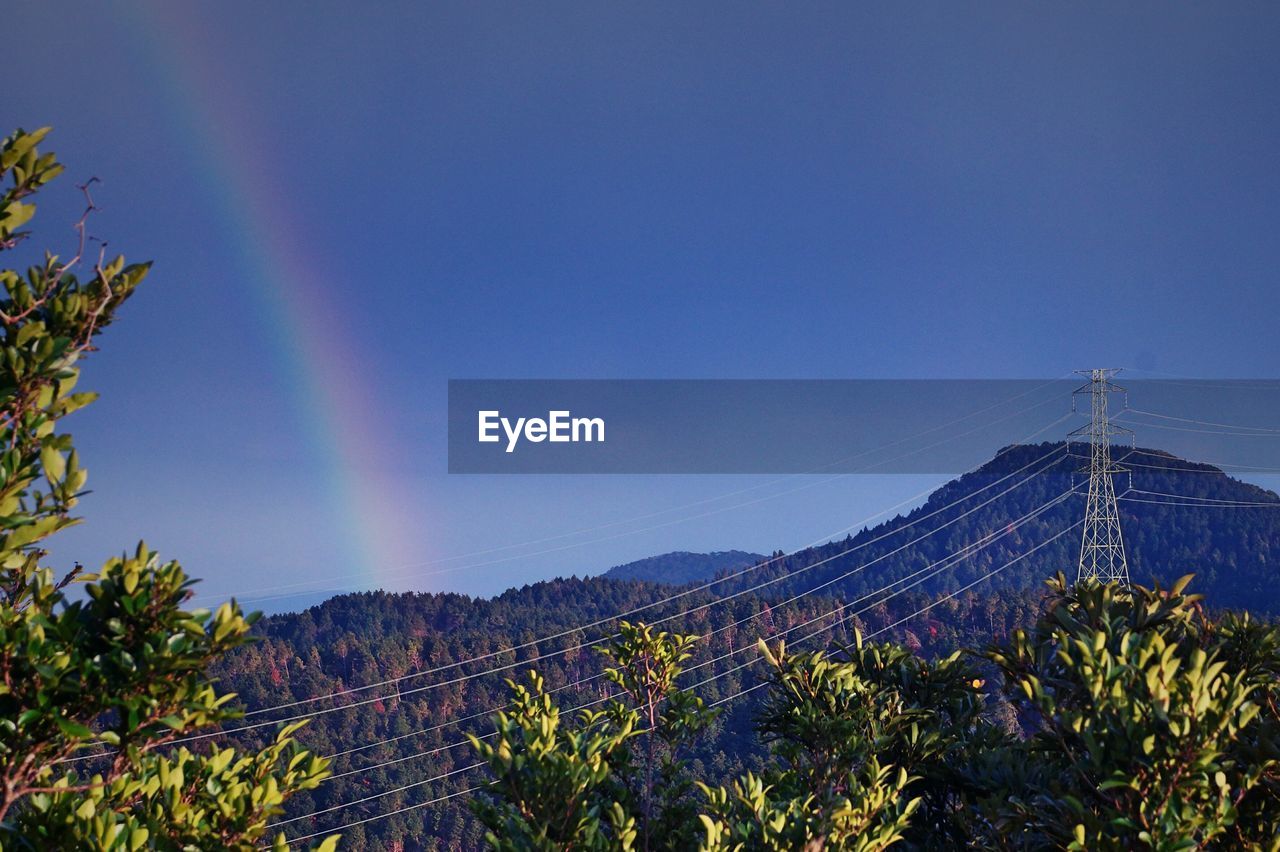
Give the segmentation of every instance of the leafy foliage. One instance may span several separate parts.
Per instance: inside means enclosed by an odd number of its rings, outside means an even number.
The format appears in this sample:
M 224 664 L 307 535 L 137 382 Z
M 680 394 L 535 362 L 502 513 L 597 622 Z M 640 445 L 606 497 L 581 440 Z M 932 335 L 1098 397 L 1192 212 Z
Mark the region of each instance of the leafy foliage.
M 610 616 L 648 606 L 673 593 L 671 588 L 642 580 L 570 577 L 526 585 L 490 599 L 459 595 L 368 592 L 337 597 L 301 612 L 271 616 L 253 626 L 259 640 L 215 663 L 214 672 L 254 708 L 395 678 L 410 678 L 371 704 L 321 715 L 297 736 L 318 754 L 334 754 L 338 777 L 285 803 L 291 818 L 377 794 L 361 808 L 372 821 L 342 829 L 348 843 L 373 850 L 478 848 L 486 834 L 461 794 L 421 808 L 422 801 L 458 793 L 481 780 L 462 735 L 490 732 L 483 719 L 510 700 L 504 677 L 535 666 L 560 708 L 600 701 L 611 691 L 589 646 L 613 629 Z M 680 681 L 710 705 L 772 675 L 763 660 L 741 668 L 762 638 L 774 643 L 782 632 L 807 622 L 799 636 L 818 631 L 812 642 L 850 645 L 858 628 L 866 636 L 883 630 L 922 660 L 940 660 L 962 647 L 982 647 L 1035 624 L 1044 609 L 1044 578 L 1074 561 L 1078 539 L 1067 535 L 968 592 L 938 603 L 940 595 L 972 582 L 1078 520 L 1079 505 L 1065 504 L 995 540 L 933 581 L 893 596 L 871 592 L 997 531 L 1068 486 L 1076 462 L 1065 458 L 1048 473 L 962 518 L 956 517 L 996 492 L 974 491 L 1056 449 L 1047 444 L 1010 449 L 985 468 L 942 487 L 921 509 L 836 542 L 778 559 L 741 577 L 645 610 L 644 617 L 673 632 L 701 637 Z M 1280 541 L 1280 513 L 1268 508 L 1232 510 L 1121 504 L 1134 577 L 1167 585 L 1191 569 L 1214 607 L 1247 606 L 1266 616 L 1280 612 L 1273 581 L 1274 541 Z M 763 778 L 776 761 L 753 730 L 764 689 L 719 707 L 723 712 L 683 751 L 689 777 L 726 787 L 749 772 Z M 1134 486 L 1227 500 L 1277 499 L 1208 466 L 1160 455 L 1141 459 L 1164 469 L 1135 468 Z M 998 689 L 999 671 L 986 660 L 971 663 L 988 683 L 981 736 L 1017 734 L 1032 714 Z M 484 655 L 486 667 L 511 667 L 456 683 L 412 675 Z M 926 820 L 945 810 L 932 804 L 934 783 L 926 778 L 912 781 L 923 803 L 912 816 L 904 841 L 911 844 Z M 335 830 L 349 820 L 339 810 L 298 822 L 305 832 Z M 973 833 L 977 812 L 966 811 L 927 833 Z M 718 598 L 765 579 L 772 585 L 725 601 Z M 949 783 L 976 784 L 971 765 Z M 922 516 L 967 495 L 969 499 L 926 520 Z M 927 605 L 933 608 L 899 628 L 892 625 Z M 248 733 L 239 740 L 265 747 L 270 742 Z M 596 630 L 574 630 L 574 626 L 604 621 Z M 818 593 L 787 599 L 828 582 Z M 903 547 L 932 529 L 936 534 Z
M 495 849 L 689 849 L 692 815 L 684 795 L 690 784 L 679 756 L 681 748 L 708 725 L 715 714 L 691 693 L 675 686 L 683 662 L 689 658 L 694 637 L 655 631 L 650 626 L 621 623 L 618 637 L 600 650 L 615 663 L 605 674 L 621 690 L 599 710 L 583 710 L 576 730 L 564 730 L 558 710 L 535 672 L 530 674 L 530 687 L 512 684 L 515 712 L 497 714 L 494 744 L 468 737 L 494 774 L 496 798 L 480 797 L 474 809 L 489 830 L 488 841 Z
M 1280 724 L 1274 702 L 1280 631 L 1243 617 L 1209 620 L 1181 580 L 1170 592 L 1087 583 L 1072 589 L 1060 575 L 1051 585 L 1051 605 L 1035 626 L 983 651 L 927 662 L 899 645 L 855 642 L 829 651 L 800 654 L 759 644 L 771 670 L 757 724 L 774 764 L 763 773 L 749 772 L 727 786 L 699 785 L 706 796 L 699 817 L 703 850 L 790 849 L 880 850 L 900 842 L 916 847 L 1123 849 L 1280 848 L 1276 789 Z M 624 746 L 635 734 L 636 710 L 620 706 L 584 716 L 580 731 L 558 735 L 570 748 L 530 750 L 505 715 L 498 717 L 497 745 L 480 745 L 499 779 L 481 813 L 506 813 L 507 822 L 488 821 L 497 849 L 513 836 L 545 835 L 540 797 L 549 793 L 552 806 L 575 778 L 606 795 L 587 808 L 582 836 L 563 822 L 556 848 L 633 848 L 636 824 L 653 818 L 644 801 L 620 793 L 631 771 Z M 652 660 L 680 660 L 689 648 L 689 637 L 654 634 L 642 625 L 628 628 L 628 637 L 643 637 L 644 653 L 618 655 L 610 678 L 619 683 L 664 683 Z M 1027 723 L 1020 731 L 998 723 L 979 666 L 984 658 L 997 668 L 1015 712 Z M 556 708 L 535 674 L 536 702 L 517 689 L 519 706 L 535 709 L 518 731 L 558 731 Z M 646 837 L 643 849 L 690 848 L 674 830 Z M 496 833 L 499 826 L 519 826 L 518 835 Z M 611 760 L 594 760 L 605 749 Z
M 795 799 L 805 796 L 824 813 L 837 813 L 849 803 L 824 804 L 824 797 L 846 789 L 875 789 L 873 779 L 884 785 L 890 765 L 898 770 L 893 792 L 912 797 L 885 826 L 885 845 L 900 834 L 923 841 L 948 839 L 962 846 L 968 827 L 957 815 L 967 789 L 964 766 L 969 754 L 1004 743 L 1004 734 L 984 718 L 983 676 L 957 652 L 936 661 L 925 660 L 899 645 L 866 643 L 858 632 L 852 644 L 835 643 L 834 651 L 787 655 L 783 644 L 774 652 L 762 644 L 762 653 L 773 670 L 767 681 L 770 694 L 759 714 L 758 729 L 783 768 L 769 778 L 774 788 Z M 824 831 L 819 836 L 840 837 L 848 832 Z
M 496 849 L 631 849 L 636 835 L 636 820 L 624 811 L 625 792 L 613 773 L 623 757 L 625 742 L 636 734 L 634 711 L 582 711 L 576 730 L 568 730 L 561 723 L 560 714 L 536 673 L 531 673 L 529 686 L 513 684 L 513 711 L 496 715 L 497 740 L 494 745 L 471 736 L 472 743 L 493 772 L 503 795 L 495 801 L 482 796 L 475 804 L 476 813 L 489 829 L 488 842 Z
M 1034 719 L 1032 736 L 1007 749 L 1006 763 L 1027 769 L 1021 784 L 999 790 L 987 807 L 993 822 L 1016 834 L 1020 845 L 1051 845 L 1082 849 L 1188 849 L 1221 843 L 1248 846 L 1278 843 L 1273 793 L 1277 758 L 1275 715 L 1259 718 L 1258 687 L 1277 663 L 1275 630 L 1253 631 L 1244 620 L 1229 619 L 1216 627 L 1202 616 L 1195 596 L 1183 594 L 1190 577 L 1181 579 L 1168 593 L 1138 589 L 1132 594 L 1112 586 L 1088 585 L 1069 590 L 1061 574 L 1053 584 L 1058 597 L 1049 613 L 1030 631 L 1018 631 L 1008 645 L 991 649 L 988 656 L 1001 668 L 1021 710 Z M 1249 825 L 1239 821 L 1242 804 L 1255 816 Z
M 733 783 L 732 789 L 703 787 L 711 814 L 700 816 L 707 833 L 702 847 L 709 850 L 831 848 L 870 850 L 884 849 L 899 840 L 920 800 L 905 794 L 911 780 L 903 767 L 882 766 L 877 752 L 899 738 L 912 723 L 901 696 L 862 677 L 857 663 L 839 663 L 824 653 L 788 656 L 782 643 L 774 653 L 762 640 L 759 649 L 774 670 L 767 684 L 771 689 L 758 726 L 779 765 L 760 778 L 751 772 Z
M 80 247 L 69 261 L 48 253 L 25 273 L 0 269 L 0 328 L 4 346 L 0 369 L 0 830 L 0 841 L 25 848 L 254 848 L 266 835 L 268 821 L 294 793 L 316 787 L 327 774 L 326 761 L 298 748 L 288 727 L 261 751 L 245 753 L 213 745 L 204 754 L 181 748 L 164 753 L 157 749 L 175 738 L 237 717 L 229 694 L 219 695 L 205 673 L 210 664 L 247 640 L 251 622 L 233 602 L 212 611 L 183 609 L 192 583 L 176 562 L 164 563 L 142 543 L 132 555 L 109 559 L 96 576 L 76 569 L 59 578 L 43 563 L 45 540 L 78 520 L 71 515 L 87 480 L 69 434 L 57 432 L 58 421 L 95 399 L 92 393 L 74 393 L 80 361 L 146 275 L 150 265 L 99 256 L 83 279 L 77 273 L 89 242 L 84 229 L 93 204 L 85 186 L 86 213 L 77 226 Z M 17 131 L 0 144 L 0 179 L 11 179 L 0 198 L 0 251 L 13 250 L 30 236 L 22 228 L 36 212 L 32 196 L 62 170 L 54 155 L 37 150 L 48 128 L 31 133 Z M 85 593 L 73 600 L 66 594 L 73 583 Z
M 894 772 L 874 759 L 842 779 L 840 787 L 809 794 L 792 786 L 795 779 L 784 776 L 773 786 L 751 772 L 732 783 L 731 789 L 707 787 L 708 809 L 715 816 L 700 815 L 707 836 L 699 848 L 709 851 L 757 849 L 770 850 L 822 849 L 827 848 L 868 852 L 884 849 L 900 840 L 919 799 L 904 801 L 904 792 L 910 780 L 902 769 Z

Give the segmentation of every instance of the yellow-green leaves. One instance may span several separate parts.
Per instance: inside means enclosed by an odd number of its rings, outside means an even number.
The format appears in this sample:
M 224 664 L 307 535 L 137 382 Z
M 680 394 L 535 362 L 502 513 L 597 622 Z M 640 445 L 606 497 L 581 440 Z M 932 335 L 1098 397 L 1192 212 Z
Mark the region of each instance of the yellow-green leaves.
M 653 835 L 641 792 L 649 691 L 666 683 L 665 672 L 680 668 L 682 637 L 625 624 L 607 653 L 618 666 L 608 677 L 626 693 L 610 710 L 584 713 L 577 723 L 562 718 L 536 673 L 516 691 L 515 708 L 496 717 L 494 735 L 471 738 L 496 780 L 480 812 L 498 849 L 626 848 L 631 842 L 654 849 L 750 850 L 923 848 L 1112 849 L 1276 848 L 1280 816 L 1280 628 L 1233 615 L 1211 622 L 1181 580 L 1171 592 L 1058 582 L 1043 618 L 986 652 L 925 661 L 899 645 L 859 641 L 833 650 L 797 652 L 757 643 L 769 689 L 754 719 L 771 749 L 763 768 L 721 786 L 699 783 L 701 797 L 679 825 Z M 683 701 L 658 689 L 667 715 Z M 640 732 L 630 738 L 620 716 Z
M 1056 582 L 1050 612 L 1032 631 L 1015 634 L 1008 647 L 994 648 L 987 654 L 1016 688 L 1022 714 L 1037 721 L 1030 739 L 1011 749 L 1010 760 L 1037 767 L 1030 791 L 991 799 L 989 819 L 1024 825 L 1039 844 L 1071 848 L 1198 848 L 1215 844 L 1247 846 L 1245 834 L 1274 832 L 1280 822 L 1274 791 L 1248 796 L 1280 757 L 1275 716 L 1253 735 L 1241 736 L 1257 717 L 1247 669 L 1237 667 L 1259 648 L 1234 647 L 1236 628 L 1219 631 L 1201 617 L 1185 576 L 1168 591 Z M 1261 826 L 1244 826 L 1239 808 L 1256 801 L 1273 803 Z M 1250 630 L 1250 643 L 1269 647 L 1262 657 L 1275 670 L 1277 639 Z M 1053 778 L 1070 779 L 1066 791 Z
M 695 826 L 679 817 L 685 811 L 677 806 L 692 786 L 682 771 L 681 749 L 717 715 L 697 697 L 674 684 L 683 663 L 689 657 L 696 638 L 656 631 L 645 624 L 620 623 L 617 636 L 599 650 L 615 664 L 604 675 L 621 688 L 620 693 L 597 709 L 584 709 L 575 719 L 564 720 L 537 672 L 529 672 L 526 684 L 508 681 L 514 697 L 510 709 L 494 715 L 495 732 L 485 737 L 467 737 L 494 777 L 491 796 L 482 796 L 472 807 L 489 830 L 488 843 L 499 850 L 628 850 L 638 844 L 651 848 L 688 848 L 696 844 Z
M 268 837 L 268 824 L 292 795 L 316 787 L 328 773 L 328 762 L 296 747 L 290 725 L 264 750 L 212 747 L 207 755 L 162 746 L 176 735 L 209 728 L 239 715 L 208 681 L 206 666 L 247 640 L 251 619 L 230 603 L 211 613 L 183 609 L 192 583 L 176 562 L 164 562 L 143 543 L 131 554 L 109 559 L 97 576 L 76 570 L 56 576 L 43 562 L 47 538 L 77 521 L 71 515 L 88 477 L 62 420 L 96 399 L 92 392 L 75 393 L 80 361 L 150 269 L 149 263 L 128 265 L 122 256 L 96 266 L 82 243 L 64 258 L 52 252 L 27 270 L 0 269 L 0 669 L 0 776 L 0 817 L 4 844 L 40 849 L 254 849 Z M 62 170 L 53 155 L 37 150 L 48 128 L 32 133 L 17 131 L 0 144 L 0 254 L 22 241 L 36 208 L 32 195 Z M 82 582 L 85 594 L 69 601 L 63 590 L 72 581 Z M 337 838 L 328 838 L 321 848 L 332 850 Z

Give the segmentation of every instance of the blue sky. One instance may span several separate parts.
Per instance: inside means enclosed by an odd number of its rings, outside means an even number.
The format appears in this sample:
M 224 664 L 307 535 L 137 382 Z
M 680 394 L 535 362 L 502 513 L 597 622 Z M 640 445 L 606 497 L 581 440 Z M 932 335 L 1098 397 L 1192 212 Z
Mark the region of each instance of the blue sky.
M 95 230 L 132 259 L 155 258 L 154 275 L 88 368 L 84 382 L 105 396 L 74 423 L 95 492 L 83 505 L 88 520 L 54 556 L 93 563 L 142 537 L 187 564 L 211 593 L 246 593 L 294 583 L 346 589 L 376 584 L 485 593 L 557 573 L 582 573 L 668 549 L 793 548 L 927 486 L 915 477 L 847 479 L 638 533 L 698 512 L 655 513 L 762 483 L 749 477 L 450 477 L 444 473 L 446 379 L 546 377 L 1053 377 L 1078 367 L 1117 364 L 1190 376 L 1276 376 L 1280 105 L 1280 12 L 1271 4 L 1022 5 L 534 4 L 203 3 L 10 3 L 4 12 L 10 76 L 0 115 L 7 127 L 55 125 L 54 145 L 74 177 L 100 176 Z M 284 240 L 309 271 L 304 294 L 323 310 L 312 339 L 331 342 L 342 379 L 318 368 L 304 380 L 270 309 L 272 277 L 244 246 L 256 241 L 267 258 Z M 376 511 L 391 504 L 394 543 L 367 553 L 368 524 L 330 475 L 334 448 L 305 435 L 356 386 L 359 429 L 338 442 Z M 70 178 L 44 200 L 38 222 L 41 245 L 69 245 L 78 201 Z M 642 516 L 651 520 L 446 564 L 435 561 Z M 435 565 L 388 575 L 369 561 Z

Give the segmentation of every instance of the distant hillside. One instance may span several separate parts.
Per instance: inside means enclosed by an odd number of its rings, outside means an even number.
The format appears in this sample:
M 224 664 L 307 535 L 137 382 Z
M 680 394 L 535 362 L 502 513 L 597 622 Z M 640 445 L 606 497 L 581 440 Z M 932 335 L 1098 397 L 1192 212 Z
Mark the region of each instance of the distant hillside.
M 528 585 L 488 599 L 445 593 L 365 593 L 342 595 L 303 612 L 264 618 L 254 629 L 257 639 L 213 667 L 222 689 L 237 692 L 248 708 L 268 707 L 407 676 L 402 682 L 342 697 L 348 708 L 316 717 L 297 737 L 320 754 L 335 755 L 336 778 L 289 801 L 287 817 L 323 812 L 288 826 L 294 834 L 326 832 L 370 816 L 393 815 L 344 829 L 344 848 L 386 852 L 477 850 L 484 848 L 482 831 L 462 794 L 422 808 L 420 804 L 462 792 L 485 777 L 466 768 L 476 761 L 464 734 L 484 735 L 494 729 L 489 713 L 509 702 L 508 678 L 521 679 L 536 667 L 565 709 L 596 701 L 611 691 L 600 677 L 603 658 L 589 646 L 611 631 L 610 616 L 652 605 L 671 594 L 671 587 L 639 580 L 619 581 L 597 577 L 558 579 Z M 757 683 L 764 664 L 754 660 L 756 640 L 793 628 L 789 645 L 814 632 L 816 642 L 851 641 L 855 625 L 868 632 L 889 626 L 930 602 L 916 591 L 838 619 L 832 599 L 817 594 L 786 605 L 749 594 L 718 603 L 714 590 L 703 590 L 633 615 L 632 620 L 663 621 L 663 629 L 701 635 L 685 683 L 717 677 L 696 690 L 708 703 L 733 696 Z M 976 644 L 1028 622 L 1038 610 L 1038 592 L 992 596 L 970 591 L 893 632 L 926 655 L 947 652 L 962 643 Z M 730 703 L 692 755 L 695 776 L 717 784 L 744 770 L 760 771 L 768 759 L 752 730 L 762 691 Z M 275 730 L 267 727 L 233 739 L 262 744 Z M 292 706 L 290 714 L 334 707 L 333 701 Z M 485 659 L 450 669 L 450 664 L 478 657 Z M 604 619 L 604 623 L 583 630 L 575 627 Z M 557 637 L 525 647 L 538 637 Z
M 801 551 L 726 584 L 740 588 L 771 580 L 769 596 L 792 596 L 822 585 L 822 593 L 850 600 L 883 587 L 888 581 L 907 580 L 921 568 L 990 536 L 992 540 L 975 553 L 920 587 L 935 594 L 966 586 L 1081 520 L 1084 512 L 1085 478 L 1077 472 L 1086 460 L 1068 455 L 1060 442 L 1012 447 L 979 469 L 943 485 L 918 509 L 849 538 Z M 1195 590 L 1206 595 L 1211 606 L 1244 609 L 1266 615 L 1280 615 L 1280 495 L 1230 477 L 1214 466 L 1187 461 L 1159 451 L 1116 446 L 1113 453 L 1130 467 L 1131 474 L 1116 477 L 1116 492 L 1134 491 L 1118 503 L 1132 581 L 1145 585 L 1159 582 L 1166 587 L 1183 574 L 1196 574 Z M 989 590 L 1038 588 L 1045 577 L 1058 570 L 1074 577 L 1081 543 L 1078 527 L 1024 559 L 1000 571 L 981 587 Z M 1018 519 L 1074 487 L 1075 494 L 1015 529 L 1011 526 Z M 1238 502 L 1258 504 L 1249 508 L 1230 505 Z M 1178 499 L 1154 496 L 1150 493 L 1178 495 Z
M 738 667 L 752 659 L 756 640 L 799 626 L 788 645 L 813 631 L 812 645 L 850 637 L 853 626 L 877 630 L 930 656 L 963 645 L 977 647 L 1035 619 L 1046 576 L 1059 569 L 1074 578 L 1084 506 L 1081 459 L 1069 457 L 1062 443 L 1012 447 L 980 469 L 941 486 L 922 507 L 857 535 L 769 562 L 722 583 L 664 602 L 672 587 L 645 579 L 666 570 L 677 584 L 761 559 L 750 553 L 670 554 L 615 568 L 603 577 L 542 581 L 487 599 L 452 594 L 366 593 L 340 596 L 302 612 L 265 618 L 254 628 L 258 639 L 214 667 L 224 689 L 237 692 L 248 707 L 268 707 L 403 677 L 403 682 L 343 697 L 352 707 L 318 717 L 297 736 L 322 754 L 341 754 L 334 767 L 342 776 L 289 802 L 288 816 L 324 812 L 293 824 L 294 831 L 329 831 L 349 821 L 394 813 L 346 830 L 349 847 L 384 851 L 480 849 L 481 833 L 462 795 L 425 807 L 416 806 L 482 782 L 462 734 L 492 731 L 488 713 L 507 702 L 505 679 L 536 665 L 566 707 L 596 700 L 608 691 L 599 679 L 601 656 L 587 647 L 610 632 L 614 615 L 629 612 L 631 620 L 663 620 L 663 628 L 701 635 L 687 682 L 719 676 L 694 688 L 711 703 L 757 683 L 759 664 Z M 1205 594 L 1208 605 L 1280 615 L 1280 497 L 1206 466 L 1148 450 L 1117 449 L 1133 466 L 1133 490 L 1119 506 L 1134 581 L 1168 584 L 1185 572 L 1198 575 L 1191 590 Z M 693 755 L 696 776 L 716 783 L 744 769 L 759 769 L 766 759 L 751 731 L 759 692 L 732 703 Z M 1020 527 L 1014 522 L 1065 493 L 1062 501 Z M 975 544 L 973 556 L 951 563 L 939 560 Z M 1141 492 L 1173 493 L 1183 505 L 1152 505 L 1166 499 Z M 1061 537 L 1018 563 L 1008 563 L 1061 532 Z M 323 701 L 292 707 L 293 712 L 332 707 Z M 245 738 L 260 741 L 274 733 L 266 727 Z M 1128 475 L 1116 477 L 1119 492 L 1130 489 Z
M 706 553 L 677 551 L 643 559 L 611 568 L 603 576 L 608 579 L 619 580 L 640 580 L 675 585 L 707 580 L 723 572 L 730 572 L 756 563 L 766 558 L 764 555 L 735 550 Z

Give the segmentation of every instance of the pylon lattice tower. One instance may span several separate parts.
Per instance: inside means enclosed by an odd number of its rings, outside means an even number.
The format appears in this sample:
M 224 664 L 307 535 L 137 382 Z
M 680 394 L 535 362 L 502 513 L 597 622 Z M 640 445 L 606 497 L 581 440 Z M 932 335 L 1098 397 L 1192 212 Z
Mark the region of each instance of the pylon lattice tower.
M 1090 444 L 1089 482 L 1077 580 L 1094 579 L 1104 583 L 1115 581 L 1125 585 L 1130 583 L 1113 476 L 1126 471 L 1111 459 L 1112 437 L 1121 434 L 1132 434 L 1130 430 L 1111 425 L 1108 415 L 1108 400 L 1111 393 L 1125 391 L 1109 380 L 1120 370 L 1107 368 L 1076 372 L 1089 377 L 1089 383 L 1076 390 L 1072 397 L 1089 394 L 1091 417 L 1090 424 L 1070 433 L 1073 438 L 1087 436 Z

